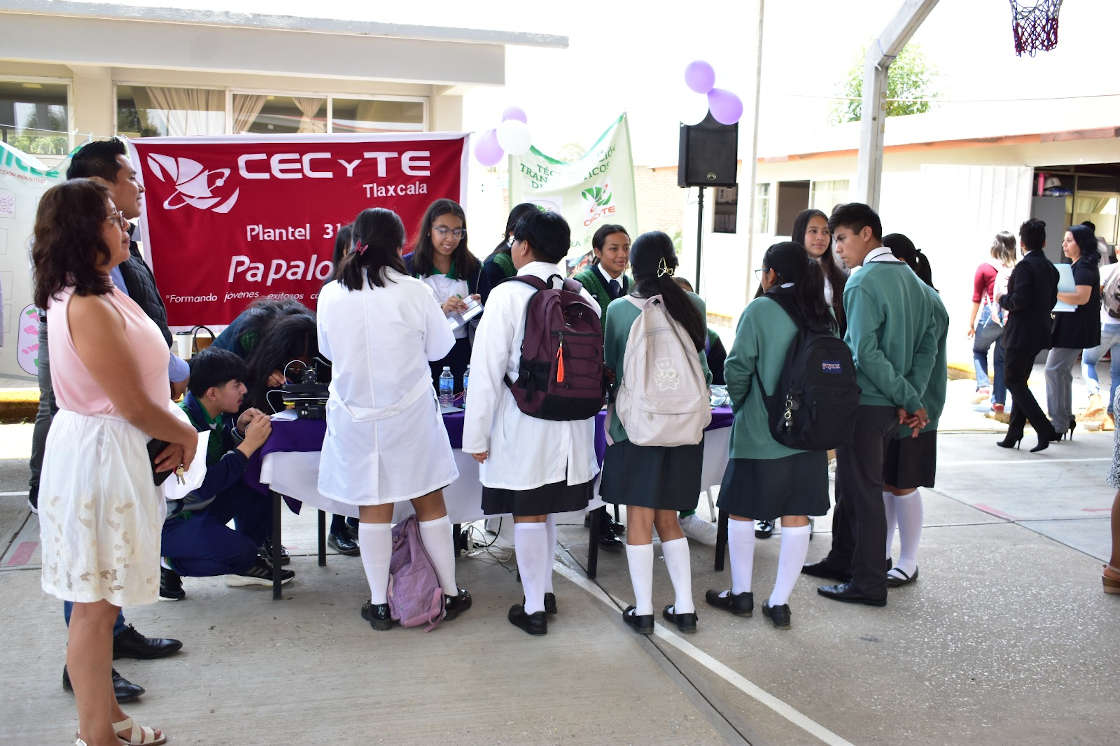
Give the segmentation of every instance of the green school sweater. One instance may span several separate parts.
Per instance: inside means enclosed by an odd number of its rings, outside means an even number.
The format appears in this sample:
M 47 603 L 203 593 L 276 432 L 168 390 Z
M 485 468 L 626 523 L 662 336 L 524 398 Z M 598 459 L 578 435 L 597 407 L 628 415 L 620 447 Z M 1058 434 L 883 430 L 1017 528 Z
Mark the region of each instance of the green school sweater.
M 602 275 L 596 266 L 592 265 L 573 276 L 576 281 L 580 282 L 583 286 L 595 299 L 601 307 L 601 317 L 605 319 L 608 306 L 611 300 L 607 287 Z M 618 279 L 621 285 L 621 297 L 626 295 L 632 287 L 632 281 L 623 273 Z
M 929 417 L 929 423 L 921 432 L 936 431 L 940 415 L 943 411 L 947 392 L 947 363 L 946 342 L 949 320 L 947 311 L 937 291 L 928 286 L 924 286 L 930 300 L 931 316 L 931 323 L 934 327 L 937 344 L 937 353 L 928 383 L 921 395 L 921 399 Z M 912 431 L 908 428 L 900 425 L 898 438 L 911 437 Z
M 851 350 L 856 367 L 861 405 L 901 407 L 912 413 L 922 407 L 921 392 L 925 392 L 938 352 L 935 325 L 929 323 L 932 311 L 927 287 L 904 262 L 879 261 L 866 263 L 851 275 L 843 293 L 847 329 L 844 340 Z
M 606 367 L 615 372 L 615 381 L 610 387 L 610 399 L 613 400 L 622 381 L 625 351 L 631 327 L 642 311 L 624 296 L 610 302 L 605 314 L 604 333 L 604 354 Z M 628 440 L 628 436 L 617 415 L 612 408 L 608 431 L 612 441 L 617 442 Z M 711 383 L 711 373 L 708 367 L 704 350 L 698 350 L 698 355 L 707 383 Z M 689 297 L 701 313 L 702 317 L 706 319 L 706 308 L 702 298 L 689 292 Z

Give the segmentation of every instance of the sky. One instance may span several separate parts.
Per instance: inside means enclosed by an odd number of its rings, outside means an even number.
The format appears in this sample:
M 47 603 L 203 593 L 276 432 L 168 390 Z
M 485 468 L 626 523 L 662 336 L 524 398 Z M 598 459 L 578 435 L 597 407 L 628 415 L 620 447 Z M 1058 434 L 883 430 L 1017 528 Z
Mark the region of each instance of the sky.
M 628 111 L 635 159 L 639 165 L 668 165 L 676 162 L 679 121 L 697 121 L 705 100 L 685 87 L 683 69 L 693 59 L 707 60 L 716 70 L 716 86 L 733 91 L 747 103 L 739 141 L 747 143 L 754 97 L 758 0 L 735 2 L 595 2 L 576 0 L 561 4 L 427 0 L 423 3 L 378 3 L 324 0 L 178 0 L 178 7 L 243 12 L 535 32 L 569 36 L 567 49 L 509 48 L 505 87 L 473 89 L 464 100 L 464 128 L 480 132 L 496 125 L 505 106 L 518 105 L 526 110 L 535 145 L 550 155 L 585 149 L 620 112 Z M 934 86 L 947 108 L 971 99 L 1043 98 L 1119 92 L 1112 35 L 1120 25 L 1120 3 L 1115 0 L 1066 0 L 1061 11 L 1058 49 L 1034 58 L 1014 56 L 1011 32 L 1011 13 L 1007 0 L 941 0 L 913 38 L 936 71 Z M 772 132 L 824 128 L 850 68 L 859 61 L 861 50 L 881 32 L 902 3 L 892 0 L 766 0 L 760 106 L 760 137 L 763 143 Z M 117 0 L 121 5 L 159 5 L 155 1 Z M 1038 106 L 1061 106 L 1060 100 L 1047 100 Z

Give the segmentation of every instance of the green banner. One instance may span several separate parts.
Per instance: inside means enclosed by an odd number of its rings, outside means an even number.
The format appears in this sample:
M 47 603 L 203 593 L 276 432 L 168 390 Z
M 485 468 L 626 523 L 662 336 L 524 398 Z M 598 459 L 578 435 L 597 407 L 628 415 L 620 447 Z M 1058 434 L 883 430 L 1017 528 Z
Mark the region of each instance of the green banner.
M 634 185 L 634 174 L 627 117 L 625 112 L 606 130 L 579 160 L 564 162 L 546 155 L 533 147 L 524 156 L 511 156 L 510 179 L 510 205 L 529 202 L 562 214 L 571 226 L 572 241 L 569 260 L 591 251 L 591 237 L 601 225 L 609 223 L 622 225 L 634 236 L 637 230 L 637 215 Z

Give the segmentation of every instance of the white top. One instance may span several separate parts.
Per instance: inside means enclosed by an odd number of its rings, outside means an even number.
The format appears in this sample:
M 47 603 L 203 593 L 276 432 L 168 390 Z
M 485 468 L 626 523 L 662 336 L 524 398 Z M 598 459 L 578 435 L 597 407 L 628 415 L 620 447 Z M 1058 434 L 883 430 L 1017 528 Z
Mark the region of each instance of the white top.
M 441 307 L 451 296 L 455 295 L 465 299 L 469 294 L 469 288 L 467 280 L 453 279 L 444 274 L 438 273 L 421 278 L 423 282 L 432 288 L 437 304 Z M 454 338 L 465 338 L 468 334 L 467 325 L 460 325 L 454 331 Z
M 429 362 L 445 357 L 455 341 L 429 285 L 388 268 L 386 286 L 350 291 L 335 280 L 324 286 L 318 299 L 317 321 L 319 350 L 333 362 L 327 413 L 327 431 L 320 460 L 319 491 L 329 498 L 356 505 L 380 504 L 419 497 L 454 481 L 458 474 L 432 385 Z
M 524 283 L 508 280 L 494 288 L 475 335 L 471 359 L 471 380 L 467 395 L 462 451 L 469 453 L 489 452 L 488 460 L 480 466 L 480 481 L 487 487 L 518 490 L 526 490 L 561 481 L 573 486 L 590 481 L 598 471 L 594 447 L 594 417 L 573 421 L 552 421 L 532 417 L 521 412 L 503 378 L 517 379 L 528 303 L 536 289 Z M 518 271 L 518 276 L 531 275 L 547 280 L 550 275 L 566 276 L 557 265 L 544 262 L 531 262 Z M 599 306 L 585 289 L 580 292 L 597 311 Z

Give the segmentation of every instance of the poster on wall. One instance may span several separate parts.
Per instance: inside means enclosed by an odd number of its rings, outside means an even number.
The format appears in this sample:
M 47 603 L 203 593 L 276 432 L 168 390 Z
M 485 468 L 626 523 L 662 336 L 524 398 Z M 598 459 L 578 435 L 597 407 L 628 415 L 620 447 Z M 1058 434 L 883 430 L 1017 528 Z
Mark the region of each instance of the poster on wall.
M 592 249 L 591 238 L 602 224 L 621 224 L 633 235 L 637 236 L 637 217 L 633 167 L 627 117 L 625 113 L 613 122 L 584 155 L 578 159 L 566 162 L 550 157 L 533 147 L 525 155 L 512 157 L 510 168 L 510 204 L 530 202 L 559 213 L 565 217 L 570 226 L 572 245 L 568 260 L 575 261 Z
M 226 325 L 254 300 L 265 297 L 292 298 L 314 310 L 319 289 L 331 271 L 333 249 L 339 229 L 352 221 L 361 210 L 378 206 L 394 210 L 401 218 L 408 234 L 406 247 L 412 244 L 425 209 L 435 198 L 451 198 L 463 204 L 467 186 L 468 146 L 466 133 L 403 133 L 353 135 L 174 137 L 141 138 L 129 141 L 133 162 L 145 189 L 141 237 L 167 310 L 170 326 Z

